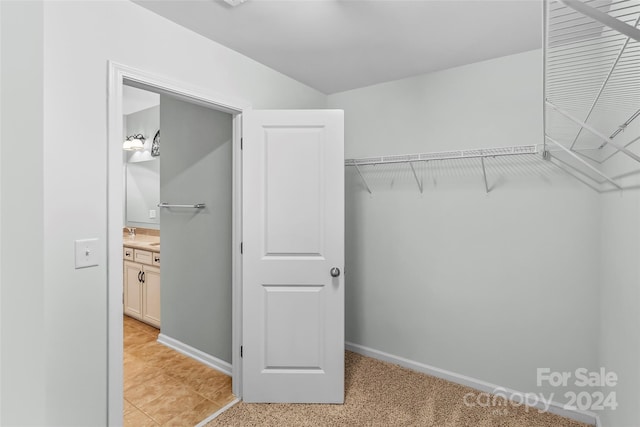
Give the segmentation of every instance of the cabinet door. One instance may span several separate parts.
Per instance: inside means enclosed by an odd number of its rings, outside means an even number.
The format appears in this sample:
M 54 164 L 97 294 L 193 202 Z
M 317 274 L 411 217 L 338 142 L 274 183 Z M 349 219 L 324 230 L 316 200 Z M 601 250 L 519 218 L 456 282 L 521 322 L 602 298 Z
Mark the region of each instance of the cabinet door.
M 124 281 L 123 285 L 124 291 L 124 313 L 135 318 L 142 319 L 142 292 L 141 283 L 139 280 L 139 275 L 141 276 L 142 267 L 140 264 L 126 261 L 124 263 Z
M 143 303 L 143 320 L 148 323 L 160 328 L 160 303 L 161 299 L 160 290 L 160 268 L 145 265 L 143 270 L 144 272 L 143 295 L 142 299 Z

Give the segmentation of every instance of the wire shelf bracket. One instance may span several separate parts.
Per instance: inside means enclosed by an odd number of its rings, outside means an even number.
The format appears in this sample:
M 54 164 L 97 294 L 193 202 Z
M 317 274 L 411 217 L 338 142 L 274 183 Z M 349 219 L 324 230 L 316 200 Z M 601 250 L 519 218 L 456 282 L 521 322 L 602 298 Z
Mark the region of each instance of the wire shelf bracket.
M 485 189 L 486 193 L 488 194 L 490 190 L 489 189 L 486 172 L 484 157 L 480 157 L 481 161 L 483 174 Z
M 409 163 L 409 167 L 410 166 L 414 177 L 418 186 L 419 190 L 422 195 L 423 192 L 423 186 L 421 180 L 420 181 L 415 170 L 413 163 Z
M 365 187 L 369 194 L 372 194 L 372 192 L 370 188 L 366 179 L 362 173 L 358 165 L 356 164 L 352 165 L 355 166 L 356 170 L 363 182 L 365 186 Z

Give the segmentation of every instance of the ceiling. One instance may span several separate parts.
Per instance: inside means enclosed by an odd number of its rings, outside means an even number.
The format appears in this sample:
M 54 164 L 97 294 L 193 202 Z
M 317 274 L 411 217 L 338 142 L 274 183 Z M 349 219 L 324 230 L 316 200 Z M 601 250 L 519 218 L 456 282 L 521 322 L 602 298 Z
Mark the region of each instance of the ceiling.
M 250 0 L 234 8 L 220 0 L 132 0 L 144 7 L 177 23 L 327 94 L 334 93 L 539 48 L 542 44 L 542 1 L 536 0 Z

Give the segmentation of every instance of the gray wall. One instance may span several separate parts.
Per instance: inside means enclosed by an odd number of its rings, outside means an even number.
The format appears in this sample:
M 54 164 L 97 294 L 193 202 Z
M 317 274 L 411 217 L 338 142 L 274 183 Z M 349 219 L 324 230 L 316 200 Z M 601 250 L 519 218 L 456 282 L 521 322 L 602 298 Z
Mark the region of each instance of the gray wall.
M 374 191 L 370 197 L 353 169 L 347 168 L 346 209 L 346 333 L 347 341 L 524 392 L 556 392 L 556 399 L 563 400 L 559 390 L 536 387 L 536 367 L 549 367 L 556 370 L 596 367 L 598 342 L 599 204 L 597 193 L 568 178 L 543 160 L 487 160 L 491 193 L 486 196 L 479 162 L 431 163 L 418 169 L 425 181 L 425 192 L 421 196 L 408 166 L 371 168 L 364 170 Z M 542 134 L 541 51 L 534 51 L 329 96 L 329 107 L 345 109 L 346 157 L 355 157 L 540 143 Z
M 159 229 L 160 217 L 157 205 L 160 201 L 160 157 L 151 157 L 149 151 L 154 137 L 160 126 L 160 106 L 155 106 L 125 116 L 125 123 L 126 135 L 141 134 L 146 138 L 145 151 L 124 152 L 127 159 L 125 164 L 126 172 L 126 186 L 125 217 L 127 226 Z M 149 210 L 156 210 L 156 218 L 149 218 Z
M 201 210 L 185 209 L 161 209 L 161 239 L 162 261 L 161 274 L 162 308 L 162 333 L 220 359 L 231 363 L 231 316 L 232 154 L 232 115 L 181 101 L 161 95 L 162 159 L 160 189 L 162 200 L 170 203 L 181 204 L 206 203 L 206 208 Z

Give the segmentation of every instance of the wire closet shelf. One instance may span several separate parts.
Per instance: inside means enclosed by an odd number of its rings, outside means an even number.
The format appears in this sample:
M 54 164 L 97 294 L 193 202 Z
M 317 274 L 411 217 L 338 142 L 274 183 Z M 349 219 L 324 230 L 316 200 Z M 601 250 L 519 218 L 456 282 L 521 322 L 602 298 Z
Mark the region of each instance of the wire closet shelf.
M 421 193 L 424 189 L 422 182 L 419 178 L 414 166 L 415 162 L 423 162 L 462 159 L 480 159 L 484 179 L 485 191 L 489 194 L 489 189 L 484 158 L 492 158 L 508 156 L 535 155 L 539 153 L 539 148 L 535 145 L 522 145 L 516 146 L 446 151 L 415 154 L 395 155 L 349 159 L 345 160 L 345 166 L 349 166 L 354 167 L 364 184 L 367 191 L 372 194 L 371 188 L 367 180 L 361 170 L 359 166 L 365 166 L 387 164 L 408 164 L 411 169 L 414 178 Z
M 618 176 L 610 176 L 604 165 L 617 155 L 627 157 L 627 163 L 639 168 L 640 156 L 630 147 L 640 139 L 636 131 L 638 123 L 633 126 L 640 113 L 640 0 L 546 0 L 544 11 L 544 134 L 543 147 L 544 157 L 580 180 L 587 179 L 602 190 L 623 188 Z M 631 127 L 634 132 L 624 132 Z
M 624 188 L 619 179 L 634 172 L 611 176 L 606 173 L 605 164 L 617 155 L 624 155 L 634 167 L 640 168 L 640 157 L 630 146 L 639 141 L 640 113 L 640 0 L 545 0 L 543 10 L 543 86 L 544 134 L 540 146 L 532 145 L 359 158 L 345 160 L 345 166 L 354 167 L 370 195 L 373 191 L 360 167 L 384 164 L 408 164 L 421 193 L 424 187 L 413 165 L 417 162 L 478 158 L 481 163 L 486 193 L 490 192 L 484 158 L 507 156 L 535 155 L 541 152 L 543 158 L 597 191 L 605 191 Z

